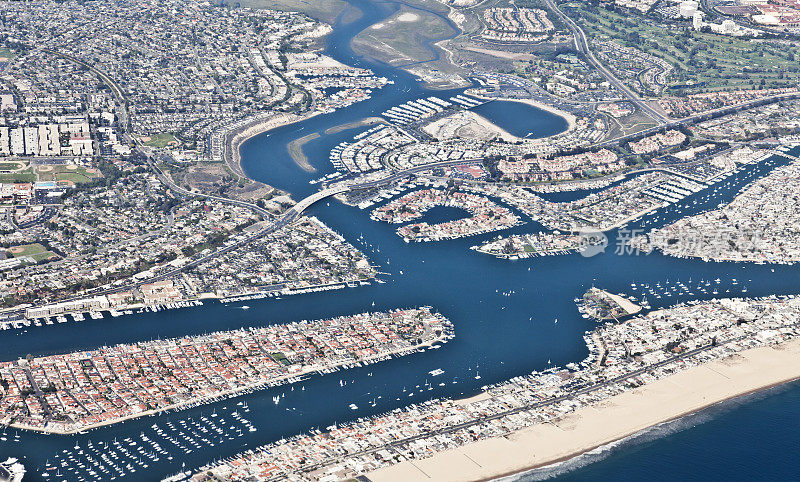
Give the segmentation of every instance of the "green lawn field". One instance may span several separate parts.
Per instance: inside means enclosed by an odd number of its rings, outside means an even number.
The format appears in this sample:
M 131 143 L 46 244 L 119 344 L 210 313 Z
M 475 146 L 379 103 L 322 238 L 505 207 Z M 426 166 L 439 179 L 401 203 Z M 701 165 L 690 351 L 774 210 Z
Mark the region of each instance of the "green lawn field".
M 625 14 L 581 3 L 571 2 L 560 5 L 564 11 L 579 23 L 589 38 L 614 40 L 625 46 L 634 47 L 651 55 L 662 58 L 674 66 L 675 72 L 670 77 L 667 93 L 674 94 L 764 88 L 793 87 L 800 84 L 800 69 L 792 67 L 796 58 L 800 53 L 793 47 L 772 41 L 760 40 L 751 40 L 695 31 L 690 28 L 679 27 L 662 24 L 652 19 L 631 14 Z

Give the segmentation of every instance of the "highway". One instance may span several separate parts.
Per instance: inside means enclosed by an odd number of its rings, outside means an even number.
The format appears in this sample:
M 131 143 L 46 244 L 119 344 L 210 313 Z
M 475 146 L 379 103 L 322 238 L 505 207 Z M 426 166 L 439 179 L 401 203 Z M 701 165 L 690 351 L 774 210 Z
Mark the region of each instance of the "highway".
M 344 192 L 378 188 L 385 185 L 389 185 L 418 173 L 436 168 L 454 166 L 476 161 L 465 159 L 442 161 L 393 172 L 389 175 L 380 179 L 347 185 L 342 185 L 326 188 L 303 199 L 278 218 L 267 211 L 254 204 L 213 195 L 191 192 L 177 185 L 147 158 L 148 164 L 171 189 L 184 196 L 197 196 L 252 209 L 272 221 L 268 226 L 232 244 L 195 259 L 183 266 L 173 268 L 149 278 L 60 300 L 69 301 L 87 297 L 114 293 L 129 290 L 141 285 L 165 279 L 197 266 L 209 260 L 227 253 L 251 242 L 261 237 L 272 233 L 292 223 L 310 206 L 328 197 Z M 733 106 L 725 107 L 670 122 L 666 125 L 653 127 L 637 133 L 602 142 L 592 147 L 602 147 L 620 144 L 634 138 L 641 137 L 660 131 L 717 117 L 756 106 L 787 99 L 800 97 L 800 93 L 787 93 L 756 100 Z M 17 319 L 22 318 L 22 312 L 17 312 Z
M 235 243 L 193 260 L 184 266 L 174 268 L 147 279 L 136 281 L 59 300 L 68 301 L 94 296 L 124 291 L 173 276 L 240 247 L 268 234 L 272 233 L 294 222 L 311 205 L 333 195 L 343 192 L 377 188 L 384 185 L 388 185 L 417 173 L 435 168 L 454 166 L 476 160 L 455 160 L 443 161 L 392 172 L 389 176 L 376 180 L 324 189 L 300 201 L 281 216 L 276 218 L 273 214 L 254 204 L 208 194 L 191 192 L 177 185 L 156 166 L 148 156 L 147 163 L 169 188 L 182 196 L 201 197 L 252 209 L 272 221 L 269 225 Z M 707 120 L 743 110 L 783 100 L 800 98 L 800 92 L 792 92 L 768 97 L 709 111 L 679 119 L 632 134 L 604 141 L 591 147 L 598 148 L 621 144 L 629 140 L 653 134 L 660 131 Z M 4 322 L 23 319 L 24 310 L 8 313 L 8 318 Z
M 619 145 L 629 140 L 644 137 L 659 132 L 716 118 L 744 110 L 780 101 L 800 98 L 800 92 L 789 92 L 753 100 L 742 103 L 710 110 L 690 116 L 670 121 L 665 124 L 653 127 L 634 133 L 600 142 L 591 147 L 595 148 L 600 148 L 615 145 Z
M 458 159 L 431 163 L 393 172 L 388 176 L 377 180 L 349 185 L 347 191 L 354 191 L 379 187 L 383 185 L 387 185 L 399 180 L 404 179 L 418 173 L 436 168 L 457 166 L 467 163 L 472 163 L 480 161 L 476 159 Z
M 544 0 L 547 7 L 568 25 L 573 34 L 575 47 L 577 51 L 583 54 L 589 61 L 616 89 L 622 93 L 643 112 L 662 125 L 668 122 L 667 118 L 653 109 L 635 93 L 631 90 L 601 63 L 597 60 L 589 47 L 587 37 L 578 24 L 560 10 L 553 0 Z
M 248 208 L 262 215 L 269 223 L 266 227 L 234 243 L 195 259 L 183 266 L 173 268 L 147 279 L 129 282 L 122 285 L 103 289 L 60 300 L 67 301 L 128 290 L 144 284 L 166 279 L 247 244 L 258 238 L 274 232 L 292 223 L 308 208 L 315 203 L 329 197 L 343 192 L 377 188 L 387 185 L 421 172 L 436 168 L 453 166 L 476 161 L 463 159 L 437 162 L 396 171 L 381 179 L 347 185 L 343 184 L 326 188 L 303 199 L 279 217 L 253 203 L 203 193 L 191 192 L 175 184 L 172 179 L 159 169 L 148 155 L 146 161 L 148 165 L 171 190 L 184 197 L 201 197 L 232 205 Z M 669 121 L 654 111 L 595 59 L 588 46 L 587 38 L 580 27 L 556 7 L 553 0 L 545 0 L 548 6 L 569 25 L 575 35 L 575 44 L 610 82 L 627 95 L 637 106 L 657 120 L 661 124 L 636 133 L 607 140 L 590 147 L 599 148 L 621 144 L 629 140 L 646 136 L 661 131 L 710 119 L 743 110 L 779 101 L 800 98 L 800 92 L 780 94 L 708 111 L 683 118 Z M 75 58 L 53 51 L 48 52 L 81 64 L 98 74 L 110 87 L 120 102 L 126 106 L 122 91 L 103 73 L 91 66 Z M 23 314 L 22 310 L 9 313 L 8 320 L 21 319 Z M 121 112 L 123 126 L 130 122 L 125 108 Z
M 161 171 L 159 167 L 154 164 L 149 156 L 146 156 L 146 161 L 148 165 L 169 188 L 184 197 L 200 197 L 217 201 L 226 204 L 238 206 L 247 208 L 257 212 L 262 215 L 265 219 L 271 219 L 275 215 L 253 203 L 200 192 L 192 192 L 174 183 L 171 178 Z
M 435 168 L 463 164 L 465 160 L 445 161 L 394 172 L 390 175 L 382 179 L 349 185 L 342 185 L 324 189 L 305 198 L 277 218 L 270 213 L 253 204 L 216 196 L 190 192 L 176 185 L 154 165 L 147 159 L 148 164 L 170 188 L 185 196 L 200 196 L 239 206 L 251 208 L 265 215 L 270 224 L 230 245 L 224 246 L 210 253 L 194 259 L 186 264 L 181 266 L 171 268 L 148 278 L 139 280 L 129 279 L 127 283 L 92 291 L 76 296 L 60 299 L 59 302 L 71 301 L 96 296 L 111 294 L 130 290 L 142 285 L 160 281 L 174 276 L 241 247 L 259 238 L 272 233 L 291 224 L 300 217 L 302 213 L 312 205 L 324 199 L 343 192 L 377 188 L 383 185 L 389 185 L 398 180 L 406 178 L 417 172 Z M 24 318 L 24 310 L 6 313 L 10 316 L 2 322 L 17 321 Z
M 290 209 L 299 215 L 306 209 L 317 202 L 328 197 L 350 190 L 350 188 L 344 185 L 335 187 L 323 189 L 303 199 Z

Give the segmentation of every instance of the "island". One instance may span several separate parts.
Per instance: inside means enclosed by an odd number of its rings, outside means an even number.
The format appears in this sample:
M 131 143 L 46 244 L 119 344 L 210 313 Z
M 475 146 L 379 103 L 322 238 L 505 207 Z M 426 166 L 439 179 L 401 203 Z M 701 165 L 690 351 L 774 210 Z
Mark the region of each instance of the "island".
M 600 321 L 604 321 L 613 320 L 617 321 L 621 318 L 633 315 L 639 313 L 643 308 L 622 295 L 617 295 L 595 287 L 591 287 L 583 296 L 579 303 L 579 311 L 586 317 L 590 317 Z
M 0 363 L 0 424 L 47 433 L 73 433 L 169 410 L 185 408 L 239 394 L 243 392 L 297 381 L 308 375 L 368 364 L 415 352 L 418 348 L 448 341 L 453 335 L 453 326 L 448 320 L 428 307 L 344 316 L 326 320 L 308 321 L 129 344 L 63 354 L 26 358 Z

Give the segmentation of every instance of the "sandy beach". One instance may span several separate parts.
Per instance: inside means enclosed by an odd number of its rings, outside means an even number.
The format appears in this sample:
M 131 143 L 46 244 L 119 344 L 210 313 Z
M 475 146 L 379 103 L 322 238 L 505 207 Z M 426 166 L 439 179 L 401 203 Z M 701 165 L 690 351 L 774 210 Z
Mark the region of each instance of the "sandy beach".
M 558 109 L 548 104 L 543 103 L 533 99 L 503 98 L 493 98 L 477 95 L 471 92 L 465 92 L 473 97 L 489 101 L 494 100 L 508 101 L 515 102 L 524 103 L 542 110 L 546 111 L 564 118 L 568 124 L 567 131 L 571 130 L 575 127 L 576 117 L 572 114 Z
M 695 367 L 608 399 L 595 405 L 580 409 L 553 423 L 537 425 L 523 429 L 509 436 L 485 440 L 437 454 L 431 458 L 405 462 L 378 470 L 367 475 L 373 482 L 446 481 L 467 481 L 490 480 L 563 461 L 607 444 L 627 437 L 648 428 L 695 412 L 720 402 L 791 381 L 800 379 L 800 339 L 795 339 L 780 345 L 759 347 L 743 351 L 730 357 Z
M 423 127 L 423 130 L 435 138 L 441 140 L 445 140 L 455 138 L 463 138 L 484 140 L 488 140 L 494 138 L 499 138 L 507 142 L 517 142 L 521 140 L 520 138 L 511 134 L 507 131 L 493 123 L 484 117 L 472 111 L 466 110 L 460 110 L 448 116 L 439 119 Z
M 281 113 L 268 118 L 253 121 L 253 123 L 234 135 L 226 149 L 230 149 L 230 157 L 226 152 L 225 159 L 231 169 L 238 174 L 245 177 L 241 164 L 240 147 L 247 140 L 255 136 L 276 128 L 308 119 L 318 114 L 316 110 L 302 115 L 298 115 L 290 113 Z

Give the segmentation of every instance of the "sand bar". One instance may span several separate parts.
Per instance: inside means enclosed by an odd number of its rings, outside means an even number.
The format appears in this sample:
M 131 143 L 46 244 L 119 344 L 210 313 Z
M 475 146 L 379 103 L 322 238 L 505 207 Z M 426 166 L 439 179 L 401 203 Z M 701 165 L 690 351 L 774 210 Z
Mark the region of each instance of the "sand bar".
M 507 437 L 488 439 L 437 454 L 430 458 L 384 467 L 367 475 L 373 482 L 446 481 L 464 481 L 489 480 L 566 460 L 601 446 L 627 437 L 652 426 L 690 414 L 720 402 L 794 380 L 800 379 L 800 338 L 782 344 L 749 349 L 720 360 L 697 366 L 610 398 L 592 406 L 584 407 L 550 424 L 542 424 L 523 429 Z
M 315 172 L 316 168 L 310 164 L 307 157 L 302 150 L 303 145 L 311 141 L 320 137 L 319 133 L 315 132 L 289 142 L 287 146 L 290 156 L 297 165 L 306 172 Z
M 315 116 L 319 112 L 313 111 L 302 115 L 288 113 L 282 113 L 265 118 L 254 118 L 247 126 L 228 133 L 227 136 L 231 136 L 228 147 L 231 158 L 226 152 L 225 160 L 231 170 L 241 176 L 246 177 L 241 166 L 241 160 L 240 149 L 242 144 L 249 139 L 255 136 L 280 127 L 305 120 Z
M 328 135 L 338 133 L 343 131 L 360 127 L 373 125 L 386 122 L 383 118 L 379 117 L 368 117 L 357 121 L 351 122 L 332 127 L 325 130 L 325 134 Z

